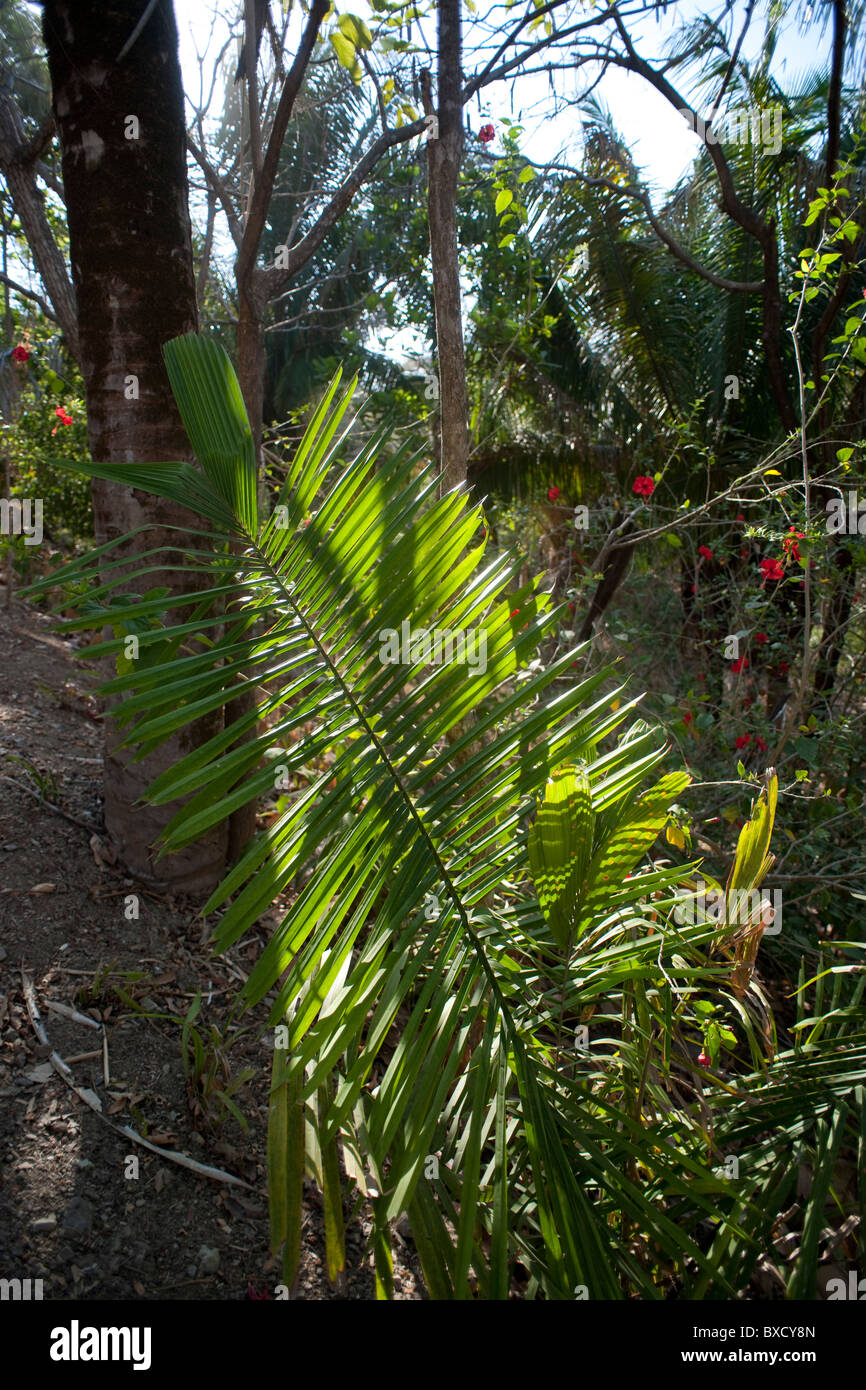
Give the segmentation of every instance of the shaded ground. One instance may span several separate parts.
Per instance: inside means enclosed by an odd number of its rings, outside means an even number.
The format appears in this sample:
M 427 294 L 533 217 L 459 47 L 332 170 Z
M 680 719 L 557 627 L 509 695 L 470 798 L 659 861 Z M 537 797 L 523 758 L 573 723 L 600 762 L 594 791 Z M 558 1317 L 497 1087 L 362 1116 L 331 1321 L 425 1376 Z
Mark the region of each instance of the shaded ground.
M 238 984 L 255 961 L 268 928 L 217 960 L 203 942 L 203 925 L 190 902 L 141 890 L 112 865 L 101 824 L 101 725 L 72 646 L 55 638 L 47 617 L 18 602 L 0 613 L 0 1278 L 43 1278 L 45 1299 L 233 1299 L 271 1296 L 280 1279 L 278 1262 L 269 1256 L 265 1164 L 269 1061 L 266 1044 L 252 1027 L 240 1035 L 226 1031 L 227 1014 Z M 232 1077 L 251 1067 L 254 1077 L 234 1096 L 250 1127 L 246 1133 L 232 1116 L 215 1125 L 214 1102 L 203 1115 L 200 1094 L 189 1095 L 184 1071 L 181 1022 L 200 989 L 204 1000 L 197 1025 L 233 1039 L 225 1057 Z M 306 1206 L 302 1265 L 295 1296 L 308 1299 L 373 1299 L 372 1259 L 364 1250 L 369 1227 L 363 1210 L 347 1229 L 348 1267 L 340 1286 L 331 1287 L 324 1268 L 324 1235 L 317 1194 L 310 1189 Z M 396 1298 L 423 1297 L 413 1249 L 397 1232 L 394 1249 Z M 231 1185 L 189 1171 L 117 1131 L 126 1124 L 154 1145 L 228 1172 L 247 1185 Z M 27 981 L 49 1043 L 41 1043 L 24 995 Z M 85 1014 L 100 1026 L 90 1027 L 56 1010 L 57 1005 Z M 49 1059 L 52 1049 L 70 1064 L 66 1081 Z M 78 1095 L 82 1090 L 103 1108 L 101 1117 Z

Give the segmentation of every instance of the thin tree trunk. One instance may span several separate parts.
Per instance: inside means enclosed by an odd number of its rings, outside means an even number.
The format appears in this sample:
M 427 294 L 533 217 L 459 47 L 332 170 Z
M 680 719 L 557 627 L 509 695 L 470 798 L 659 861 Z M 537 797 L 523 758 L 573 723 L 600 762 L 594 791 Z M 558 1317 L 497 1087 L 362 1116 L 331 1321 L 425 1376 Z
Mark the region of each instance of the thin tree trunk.
M 44 285 L 56 317 L 72 356 L 79 360 L 78 324 L 75 295 L 62 254 L 57 245 L 46 215 L 43 196 L 37 184 L 34 169 L 37 155 L 27 147 L 19 114 L 12 97 L 3 91 L 0 95 L 0 168 L 8 185 L 14 208 L 32 255 L 35 268 Z
M 166 340 L 198 327 L 186 173 L 184 113 L 174 16 L 170 2 L 154 7 L 136 33 L 144 8 L 139 0 L 80 0 L 73 6 L 61 0 L 45 0 L 43 22 L 63 164 L 72 270 L 77 298 L 81 367 L 85 385 L 90 448 L 95 461 L 136 462 L 190 458 L 189 446 L 172 395 L 161 355 Z M 198 894 L 212 887 L 224 870 L 226 830 L 221 826 L 193 848 L 155 863 L 152 845 L 176 808 L 135 805 L 151 779 L 221 727 L 220 715 L 179 734 L 142 762 L 132 763 L 108 729 L 105 768 L 105 821 L 123 863 L 139 877 L 159 880 Z M 98 481 L 93 486 L 95 534 L 100 543 L 147 523 L 161 527 L 202 523 L 172 503 Z M 149 531 L 133 544 L 141 549 L 160 543 L 179 544 L 175 532 Z M 172 574 L 169 583 L 176 592 L 192 591 L 197 581 Z M 150 588 L 160 582 L 156 575 L 136 583 Z
M 457 239 L 457 187 L 463 145 L 460 0 L 438 0 L 438 138 L 428 141 L 428 205 L 440 394 L 441 451 L 440 456 L 440 490 L 443 494 L 466 482 L 468 459 L 468 414 Z

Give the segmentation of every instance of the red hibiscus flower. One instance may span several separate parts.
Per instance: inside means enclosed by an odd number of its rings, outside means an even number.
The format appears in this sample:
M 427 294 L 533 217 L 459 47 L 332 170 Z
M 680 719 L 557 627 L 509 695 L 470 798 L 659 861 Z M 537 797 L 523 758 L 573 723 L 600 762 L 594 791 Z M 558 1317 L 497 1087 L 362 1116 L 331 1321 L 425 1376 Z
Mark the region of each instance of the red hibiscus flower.
M 481 127 L 478 133 L 478 139 L 483 143 L 488 143 L 495 138 L 495 128 L 493 124 L 489 123 Z
M 54 413 L 62 425 L 71 425 L 73 422 L 73 416 L 67 412 L 64 407 L 60 406 L 55 409 Z
M 767 557 L 760 562 L 760 568 L 765 580 L 773 580 L 777 581 L 784 578 L 784 569 L 777 559 Z
M 755 642 L 762 645 L 768 642 L 768 635 L 763 632 L 757 632 L 754 637 Z
M 748 746 L 751 741 L 751 734 L 745 734 L 736 738 L 735 743 L 735 748 L 738 750 Z
M 749 661 L 747 657 L 742 657 L 737 660 L 733 661 L 731 668 L 733 673 L 738 674 L 746 669 L 749 665 Z
M 688 724 L 692 721 L 693 715 L 689 712 L 685 712 L 682 717 L 684 722 Z
M 713 553 L 711 549 L 704 545 L 699 546 L 699 555 L 703 558 L 709 560 L 713 559 Z
M 551 502 L 555 502 L 560 496 L 560 489 L 553 485 L 548 491 L 548 498 Z
M 635 494 L 648 497 L 652 495 L 655 489 L 655 482 L 653 478 L 646 475 L 636 477 L 632 489 Z
M 779 664 L 778 669 L 780 675 L 786 674 L 790 669 L 789 664 L 782 660 Z
M 763 752 L 768 752 L 768 746 L 765 740 L 760 736 L 756 736 L 755 741 L 756 747 Z
M 17 363 L 26 363 L 30 356 L 29 352 L 23 345 L 19 344 L 12 349 L 11 357 Z
M 736 516 L 735 520 L 738 522 L 745 522 L 745 515 L 741 513 Z

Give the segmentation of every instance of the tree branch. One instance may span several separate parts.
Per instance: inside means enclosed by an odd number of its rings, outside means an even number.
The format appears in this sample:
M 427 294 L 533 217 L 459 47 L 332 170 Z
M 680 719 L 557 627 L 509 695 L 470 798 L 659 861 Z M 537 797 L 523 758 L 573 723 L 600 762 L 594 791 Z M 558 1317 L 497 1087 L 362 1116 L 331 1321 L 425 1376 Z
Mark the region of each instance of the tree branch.
M 240 219 L 233 204 L 231 192 L 202 152 L 198 148 L 188 132 L 186 138 L 187 147 L 196 162 L 203 171 L 206 181 L 217 197 L 226 216 L 230 232 L 237 247 L 240 247 L 243 235 Z
M 330 7 L 330 0 L 313 0 L 310 11 L 295 58 L 284 82 L 262 164 L 261 174 L 255 185 L 235 267 L 238 286 L 243 287 L 250 275 L 266 220 L 277 172 L 280 153 L 287 126 L 323 21 Z
M 647 193 L 630 185 L 620 185 L 601 177 L 591 177 L 573 169 L 568 172 L 589 187 L 602 187 L 614 193 L 623 193 L 640 203 L 658 237 L 679 261 L 706 281 L 721 289 L 741 293 L 760 293 L 765 285 L 763 281 L 745 282 L 732 280 L 717 275 L 696 261 L 669 233 L 654 214 Z
M 16 293 L 37 303 L 45 315 L 55 323 L 59 321 L 49 302 L 40 294 L 21 285 L 4 273 L 0 271 L 0 283 L 5 284 Z
M 697 114 L 666 78 L 637 54 L 620 16 L 614 8 L 613 19 L 626 50 L 626 58 L 611 54 L 609 62 L 640 74 L 681 114 L 691 119 L 692 127 L 699 135 L 714 166 L 722 194 L 722 204 L 729 217 L 757 241 L 763 253 L 764 275 L 762 294 L 762 342 L 772 391 L 783 427 L 789 432 L 797 428 L 796 416 L 782 365 L 780 345 L 781 331 L 781 299 L 778 268 L 778 248 L 774 225 L 766 222 L 743 204 L 737 195 L 730 167 L 710 123 L 699 121 Z
M 65 260 L 55 239 L 46 215 L 42 193 L 37 184 L 34 167 L 35 161 L 23 162 L 20 156 L 29 147 L 24 140 L 21 116 L 17 106 L 6 91 L 0 93 L 0 170 L 5 176 L 14 209 L 33 257 L 34 265 L 46 291 L 53 311 L 52 316 L 59 325 L 73 356 L 78 360 L 80 351 L 75 290 L 70 279 Z
M 398 129 L 392 129 L 378 138 L 340 186 L 308 232 L 293 246 L 288 249 L 286 268 L 270 267 L 262 271 L 262 287 L 267 300 L 272 299 L 312 256 L 349 204 L 383 155 L 391 148 L 420 134 L 427 128 L 426 117 Z

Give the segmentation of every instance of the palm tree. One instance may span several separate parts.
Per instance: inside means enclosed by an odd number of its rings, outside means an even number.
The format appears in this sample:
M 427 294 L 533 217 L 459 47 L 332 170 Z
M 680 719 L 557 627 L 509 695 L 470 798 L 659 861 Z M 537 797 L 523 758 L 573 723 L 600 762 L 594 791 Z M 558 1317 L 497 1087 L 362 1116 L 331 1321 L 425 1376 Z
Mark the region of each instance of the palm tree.
M 800 1170 L 794 1139 L 816 1157 L 815 1198 L 789 1284 L 793 1295 L 814 1298 L 823 1201 L 842 1147 L 855 1143 L 866 1112 L 866 1042 L 856 1009 L 866 981 L 859 979 L 850 1009 L 840 1009 L 841 974 L 828 1016 L 815 1009 L 808 1044 L 777 1057 L 772 1015 L 755 967 L 766 918 L 760 904 L 745 927 L 732 906 L 740 893 L 757 895 L 769 867 L 778 782 L 768 774 L 723 885 L 710 879 L 718 910 L 676 914 L 695 894 L 694 865 L 657 867 L 649 853 L 689 775 L 660 769 L 666 750 L 604 671 L 574 682 L 571 650 L 545 668 L 531 658 L 559 617 L 535 582 L 509 595 L 521 559 L 475 547 L 481 513 L 457 493 L 439 499 L 436 472 L 382 433 L 344 463 L 349 396 L 332 381 L 300 445 L 274 513 L 259 516 L 255 450 L 237 379 L 217 343 L 189 336 L 166 345 L 167 367 L 199 464 L 87 465 L 94 477 L 133 477 L 137 486 L 192 506 L 215 533 L 216 552 L 193 531 L 184 540 L 202 580 L 194 619 L 176 628 L 153 622 L 165 601 L 121 597 L 150 567 L 113 545 L 36 587 L 73 580 L 87 590 L 69 630 L 98 626 L 110 613 L 122 635 L 90 652 L 121 652 L 126 631 L 140 631 L 140 662 L 109 685 L 128 746 L 146 750 L 257 684 L 256 738 L 236 746 L 222 733 L 163 772 L 148 792 L 158 804 L 181 803 L 164 837 L 167 851 L 181 850 L 257 796 L 276 797 L 275 815 L 202 910 L 220 912 L 214 944 L 224 951 L 251 928 L 275 896 L 294 885 L 292 903 L 245 983 L 239 1007 L 269 998 L 275 1044 L 268 1145 L 272 1243 L 290 1285 L 298 1269 L 305 1171 L 323 1188 L 329 1273 L 345 1266 L 343 1182 L 371 1202 L 378 1296 L 392 1296 L 391 1221 L 407 1211 L 431 1297 L 508 1299 L 516 1260 L 528 1272 L 530 1298 L 736 1297 L 745 1291 Z M 742 1155 L 742 1172 L 731 1183 L 711 1142 L 717 1116 L 719 1137 Z M 465 636 L 459 655 L 437 655 L 430 629 L 443 641 Z M 713 1075 L 722 1054 L 741 1087 Z

